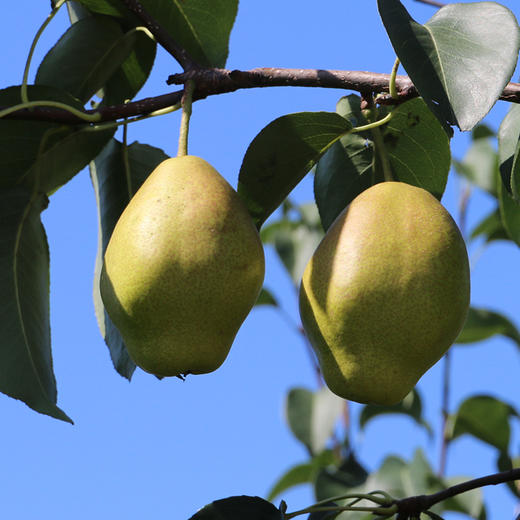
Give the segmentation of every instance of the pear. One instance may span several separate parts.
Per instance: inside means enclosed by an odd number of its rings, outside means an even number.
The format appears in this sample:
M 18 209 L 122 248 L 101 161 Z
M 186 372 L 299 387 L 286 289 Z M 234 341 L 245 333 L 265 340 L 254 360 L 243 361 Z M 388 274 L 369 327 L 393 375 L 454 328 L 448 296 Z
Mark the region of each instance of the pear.
M 421 376 L 440 359 L 457 337 L 465 321 L 469 305 L 470 283 L 468 259 L 464 241 L 454 221 L 437 199 L 423 189 L 399 182 L 383 182 L 363 191 L 334 221 L 306 267 L 300 287 L 300 314 L 304 328 L 317 355 L 325 381 L 331 390 L 341 397 L 362 403 L 389 405 L 398 403 L 411 391 Z
M 255 303 L 264 279 L 264 252 L 257 230 L 245 206 L 236 192 L 212 166 L 194 155 L 165 159 L 148 177 L 120 216 L 106 249 L 100 282 L 101 295 L 108 314 L 119 331 L 134 362 L 146 371 L 161 376 L 179 376 L 213 372 L 224 362 L 239 328 Z

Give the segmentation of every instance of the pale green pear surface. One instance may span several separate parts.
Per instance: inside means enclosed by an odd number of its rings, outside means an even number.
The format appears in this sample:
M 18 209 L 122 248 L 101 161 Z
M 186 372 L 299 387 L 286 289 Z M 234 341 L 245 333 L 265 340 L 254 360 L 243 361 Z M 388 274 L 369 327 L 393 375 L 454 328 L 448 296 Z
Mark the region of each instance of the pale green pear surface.
M 167 159 L 153 171 L 131 200 L 119 219 L 106 250 L 100 284 L 102 298 L 108 314 L 122 335 L 130 355 L 138 366 L 158 376 L 178 376 L 211 372 L 217 369 L 225 360 L 238 330 L 257 299 L 264 277 L 264 251 L 258 233 L 246 208 L 236 192 L 212 166 L 194 155 Z
M 425 190 L 401 182 L 383 182 L 364 191 L 342 212 L 331 226 L 306 267 L 300 289 L 300 312 L 304 328 L 318 357 L 325 381 L 331 390 L 341 397 L 359 402 L 385 405 L 396 404 L 409 393 L 426 370 L 438 361 L 455 340 L 464 323 L 469 306 L 470 284 L 468 259 L 464 241 L 453 219 L 440 203 Z

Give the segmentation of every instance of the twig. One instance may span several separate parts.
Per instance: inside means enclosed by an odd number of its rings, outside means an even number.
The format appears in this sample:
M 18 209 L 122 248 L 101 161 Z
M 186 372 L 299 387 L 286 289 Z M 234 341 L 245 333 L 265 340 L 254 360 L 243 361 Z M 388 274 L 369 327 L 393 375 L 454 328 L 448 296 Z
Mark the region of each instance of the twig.
M 242 89 L 283 86 L 316 87 L 379 93 L 376 99 L 377 104 L 396 104 L 419 96 L 409 77 L 400 75 L 396 77 L 397 101 L 388 94 L 390 78 L 389 74 L 361 71 L 322 70 L 310 69 L 257 68 L 247 71 L 205 68 L 200 69 L 192 69 L 184 73 L 170 76 L 169 84 L 183 84 L 191 78 L 196 82 L 196 88 L 193 94 L 194 101 L 214 95 L 233 92 Z M 182 90 L 174 92 L 123 104 L 104 107 L 94 110 L 85 110 L 86 114 L 100 113 L 100 123 L 146 114 L 179 103 L 182 97 Z M 62 110 L 42 107 L 29 110 L 21 110 L 10 114 L 4 119 L 41 120 L 71 124 L 84 124 L 82 120 Z M 508 83 L 499 99 L 520 104 L 520 83 Z
M 400 515 L 405 518 L 414 517 L 418 517 L 420 513 L 428 510 L 434 505 L 447 499 L 478 488 L 490 485 L 495 485 L 520 479 L 520 468 L 510 470 L 467 481 L 430 495 L 420 495 L 395 501 Z
M 154 36 L 159 44 L 170 54 L 175 58 L 185 71 L 198 67 L 195 61 L 189 56 L 188 52 L 175 41 L 159 22 L 154 19 L 144 8 L 138 0 L 122 0 L 127 8 L 139 17 L 139 18 Z

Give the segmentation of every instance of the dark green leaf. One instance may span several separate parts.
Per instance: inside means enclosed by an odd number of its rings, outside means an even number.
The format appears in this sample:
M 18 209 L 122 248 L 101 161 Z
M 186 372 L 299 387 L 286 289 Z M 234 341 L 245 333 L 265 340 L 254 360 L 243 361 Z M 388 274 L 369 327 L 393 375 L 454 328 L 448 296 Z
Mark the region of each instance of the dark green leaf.
M 27 172 L 36 159 L 43 136 L 52 130 L 58 130 L 61 125 L 42 121 L 29 121 L 0 119 L 0 167 L 2 174 L 0 181 L 0 187 L 8 187 L 25 182 L 30 190 L 34 179 L 27 179 Z M 66 93 L 53 88 L 37 86 L 29 86 L 28 91 L 29 100 L 45 100 L 67 104 L 75 108 L 80 109 L 82 105 Z M 6 107 L 14 106 L 22 103 L 19 85 L 0 90 L 0 105 Z M 65 129 L 56 136 L 70 135 L 70 130 Z
M 315 492 L 317 500 L 325 500 L 329 498 L 341 495 L 361 486 L 367 481 L 368 473 L 359 463 L 352 453 L 341 464 L 338 468 L 330 468 L 322 469 L 316 477 L 315 486 Z M 370 489 L 370 491 L 377 489 L 387 489 L 381 486 L 377 486 Z
M 486 243 L 496 240 L 509 240 L 510 238 L 508 233 L 504 227 L 500 214 L 500 210 L 496 209 L 483 219 L 472 231 L 470 235 L 471 239 L 474 239 L 479 237 L 483 237 Z
M 151 172 L 158 164 L 167 158 L 166 154 L 157 148 L 137 143 L 133 144 L 127 148 L 129 170 L 128 175 L 125 169 L 122 143 L 112 139 L 103 151 L 90 166 L 90 171 L 98 208 L 99 234 L 98 249 L 94 279 L 94 303 L 99 327 L 109 349 L 114 366 L 121 375 L 130 379 L 135 369 L 135 365 L 129 356 L 120 334 L 110 319 L 104 308 L 99 291 L 99 280 L 103 256 L 114 228 L 119 217 L 133 195 Z
M 288 423 L 293 433 L 308 449 L 311 454 L 317 454 L 323 451 L 334 430 L 335 425 L 344 407 L 344 401 L 331 392 L 328 388 L 324 387 L 315 392 L 302 388 L 291 389 L 287 397 L 286 412 Z
M 268 305 L 272 306 L 277 307 L 279 306 L 277 301 L 275 297 L 273 296 L 271 292 L 264 287 L 261 291 L 255 304 L 257 306 Z
M 338 114 L 325 112 L 304 112 L 283 116 L 273 121 L 258 134 L 249 146 L 240 169 L 238 191 L 243 198 L 258 227 L 260 227 L 267 218 L 282 202 L 291 191 L 309 171 L 330 146 L 352 127 L 350 123 Z
M 369 420 L 381 415 L 392 414 L 402 414 L 410 416 L 418 424 L 426 428 L 430 436 L 433 432 L 431 427 L 424 419 L 422 415 L 422 405 L 419 393 L 414 389 L 399 403 L 395 405 L 389 406 L 365 405 L 362 409 L 359 419 L 360 430 L 364 428 Z
M 143 32 L 139 32 L 135 34 L 135 43 L 132 50 L 128 56 L 110 78 L 105 85 L 103 91 L 103 101 L 105 105 L 110 105 L 119 104 L 133 98 L 139 91 L 146 81 L 150 73 L 154 63 L 157 45 Z
M 85 7 L 78 1 L 72 0 L 67 0 L 66 4 L 68 12 L 70 23 L 73 24 L 79 20 L 88 16 L 90 16 L 89 10 Z
M 483 395 L 469 397 L 462 403 L 452 419 L 452 427 L 451 438 L 454 439 L 464 434 L 469 434 L 499 449 L 500 451 L 507 452 L 510 438 L 510 432 L 509 417 L 518 415 L 512 406 L 491 396 Z
M 190 520 L 283 520 L 282 513 L 272 504 L 259 497 L 241 496 L 237 496 L 215 501 L 207 505 L 189 519 Z
M 513 459 L 506 453 L 501 452 L 499 455 L 497 462 L 497 467 L 500 472 L 509 471 L 515 468 L 520 468 L 520 457 Z M 520 481 L 518 480 L 516 481 L 511 481 L 506 483 L 510 490 L 516 497 L 520 498 Z
M 472 137 L 473 141 L 476 141 L 480 139 L 494 138 L 496 137 L 496 133 L 490 128 L 487 125 L 483 124 L 479 124 L 472 129 Z
M 160 21 L 162 26 L 166 29 L 176 42 L 182 46 L 199 65 L 218 67 L 224 67 L 228 56 L 228 46 L 230 33 L 234 23 L 238 7 L 238 0 L 141 0 L 141 3 L 153 18 Z
M 91 12 L 107 15 L 118 17 L 123 17 L 125 14 L 125 8 L 120 0 L 79 0 L 79 2 L 89 9 Z
M 271 489 L 266 499 L 270 501 L 288 489 L 301 484 L 312 483 L 320 469 L 334 463 L 336 458 L 333 452 L 328 450 L 312 458 L 308 463 L 296 465 L 284 473 L 278 480 Z
M 455 343 L 471 343 L 484 340 L 498 334 L 508 337 L 517 343 L 520 348 L 520 333 L 512 322 L 501 314 L 484 309 L 471 307 L 468 312 L 468 315 L 464 326 Z
M 339 141 L 334 143 L 321 158 L 317 164 L 314 182 L 314 191 L 316 203 L 319 209 L 322 224 L 325 231 L 329 228 L 336 218 L 357 195 L 372 185 L 373 181 L 373 171 L 372 167 L 373 151 L 371 144 L 364 138 L 356 134 L 350 134 L 343 137 Z
M 448 5 L 440 9 L 424 26 L 414 21 L 399 0 L 378 0 L 379 11 L 395 51 L 416 87 L 430 108 L 439 118 L 443 126 L 457 124 L 461 130 L 470 130 L 487 114 L 512 76 L 517 61 L 520 44 L 520 31 L 513 12 L 495 2 L 485 2 Z
M 56 405 L 57 398 L 56 385 L 52 364 L 49 317 L 49 255 L 46 235 L 40 220 L 40 213 L 46 206 L 45 196 L 32 195 L 21 187 L 0 191 L 0 291 L 3 301 L 0 319 L 2 331 L 0 353 L 0 391 L 14 398 L 19 399 L 38 412 L 72 423 L 71 419 Z
M 421 99 L 414 99 L 400 105 L 394 110 L 392 119 L 384 128 L 384 141 L 390 160 L 393 175 L 396 180 L 420 187 L 428 191 L 440 200 L 445 189 L 450 166 L 451 156 L 449 139 L 437 120 Z
M 500 212 L 503 224 L 509 236 L 516 244 L 520 246 L 520 203 L 516 202 L 506 188 L 503 182 L 499 182 L 498 185 L 498 196 L 500 208 Z
M 454 165 L 457 172 L 465 177 L 474 184 L 480 188 L 495 196 L 497 192 L 496 188 L 499 175 L 498 153 L 488 139 L 480 138 L 472 144 L 462 161 L 454 161 Z
M 124 34 L 118 23 L 107 18 L 89 17 L 79 20 L 71 26 L 44 58 L 37 72 L 35 83 L 41 85 L 53 86 L 68 92 L 85 103 L 104 85 L 124 62 L 132 51 L 137 40 L 137 33 L 133 30 Z

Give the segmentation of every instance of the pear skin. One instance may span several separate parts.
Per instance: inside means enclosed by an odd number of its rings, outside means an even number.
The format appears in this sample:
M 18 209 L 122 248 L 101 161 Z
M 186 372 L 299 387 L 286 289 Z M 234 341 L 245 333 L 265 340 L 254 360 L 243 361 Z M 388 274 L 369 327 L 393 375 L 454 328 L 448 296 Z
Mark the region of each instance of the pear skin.
M 118 221 L 106 250 L 100 282 L 101 295 L 107 312 L 122 336 L 131 357 L 138 366 L 158 376 L 176 376 L 213 372 L 224 362 L 239 328 L 255 303 L 264 280 L 264 252 L 257 230 L 246 208 L 236 192 L 212 166 L 195 155 L 166 159 L 149 176 L 131 200 Z
M 440 359 L 455 340 L 464 324 L 469 305 L 470 293 L 469 265 L 465 243 L 453 219 L 436 198 L 423 189 L 399 182 L 382 182 L 364 191 L 340 214 L 331 226 L 305 269 L 300 288 L 300 314 L 304 328 L 317 355 L 326 383 L 332 391 L 343 398 L 363 403 L 390 405 L 401 401 L 413 388 L 421 376 Z

